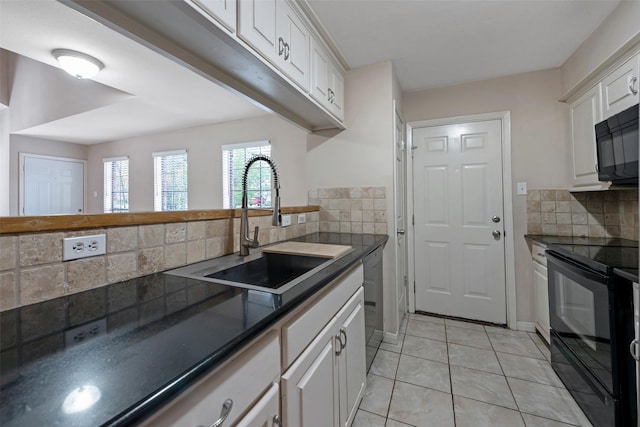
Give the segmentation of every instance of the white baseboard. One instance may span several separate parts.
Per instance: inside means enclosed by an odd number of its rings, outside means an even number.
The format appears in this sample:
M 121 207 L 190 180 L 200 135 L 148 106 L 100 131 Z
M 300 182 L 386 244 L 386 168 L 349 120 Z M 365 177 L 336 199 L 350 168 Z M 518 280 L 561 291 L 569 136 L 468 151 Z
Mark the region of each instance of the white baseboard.
M 531 322 L 525 322 L 519 321 L 516 323 L 517 329 L 517 330 L 521 331 L 530 332 L 536 332 L 535 323 Z
M 397 333 L 393 333 L 387 332 L 384 335 L 383 342 L 388 343 L 394 345 L 398 343 L 400 334 L 396 332 Z

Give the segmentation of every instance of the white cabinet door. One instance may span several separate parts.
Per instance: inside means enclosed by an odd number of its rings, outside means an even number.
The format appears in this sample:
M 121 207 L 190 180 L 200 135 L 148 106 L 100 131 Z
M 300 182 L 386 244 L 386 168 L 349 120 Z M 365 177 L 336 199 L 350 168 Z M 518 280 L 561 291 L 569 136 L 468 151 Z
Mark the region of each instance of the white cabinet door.
M 547 268 L 543 265 L 535 261 L 533 262 L 534 270 L 534 280 L 535 302 L 536 328 L 546 340 L 548 343 L 550 340 L 550 327 L 549 312 L 548 287 Z
M 312 38 L 311 41 L 311 82 L 310 95 L 339 119 L 343 121 L 344 115 L 343 107 L 344 93 L 344 79 L 341 71 L 334 63 L 330 55 L 319 42 Z
M 232 32 L 235 32 L 236 27 L 237 9 L 236 4 L 237 6 L 236 0 L 192 0 L 200 9 L 204 11 L 210 16 L 220 23 L 226 28 Z
M 238 35 L 259 53 L 268 60 L 275 63 L 277 59 L 276 12 L 276 0 L 240 0 L 239 4 Z
M 336 327 L 336 321 L 334 318 L 323 330 L 289 369 L 281 378 L 282 390 L 282 406 L 283 426 L 323 427 L 338 426 L 338 380 L 337 365 L 335 357 L 336 347 L 336 338 L 334 334 Z
M 338 119 L 343 120 L 344 118 L 344 78 L 341 72 L 335 64 L 330 63 L 329 72 L 330 103 L 330 110 Z
M 280 427 L 279 394 L 279 387 L 277 383 L 274 383 L 268 391 L 238 423 L 235 427 Z
M 310 91 L 310 95 L 322 105 L 327 108 L 329 108 L 329 72 L 330 62 L 328 54 L 320 43 L 313 37 L 311 39 L 311 50 L 310 54 L 311 58 L 310 79 L 311 79 Z
M 638 103 L 640 98 L 638 93 L 640 60 L 640 55 L 637 55 L 623 64 L 602 80 L 602 93 L 603 117 L 608 118 Z
M 340 388 L 340 426 L 348 427 L 353 422 L 360 400 L 363 396 L 366 384 L 365 336 L 364 323 L 363 290 L 358 292 L 356 305 L 342 324 L 339 333 L 341 349 L 338 356 L 339 364 Z
M 277 2 L 276 33 L 279 44 L 282 39 L 282 53 L 279 45 L 278 48 L 278 64 L 282 71 L 300 86 L 307 92 L 309 91 L 309 70 L 310 62 L 309 58 L 310 46 L 310 36 L 309 31 L 300 18 L 288 3 L 285 0 Z
M 601 120 L 600 84 L 598 84 L 582 96 L 571 105 L 571 117 L 573 169 L 572 182 L 574 187 L 593 185 L 603 185 L 598 180 L 595 132 L 594 125 Z

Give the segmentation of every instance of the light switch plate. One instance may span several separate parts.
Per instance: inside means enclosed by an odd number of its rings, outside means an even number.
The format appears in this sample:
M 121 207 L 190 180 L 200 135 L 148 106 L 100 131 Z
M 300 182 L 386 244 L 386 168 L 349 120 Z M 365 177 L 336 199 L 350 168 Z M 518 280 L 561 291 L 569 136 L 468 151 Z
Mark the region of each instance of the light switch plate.
M 527 195 L 527 183 L 525 182 L 518 182 L 517 185 L 517 194 L 520 195 Z

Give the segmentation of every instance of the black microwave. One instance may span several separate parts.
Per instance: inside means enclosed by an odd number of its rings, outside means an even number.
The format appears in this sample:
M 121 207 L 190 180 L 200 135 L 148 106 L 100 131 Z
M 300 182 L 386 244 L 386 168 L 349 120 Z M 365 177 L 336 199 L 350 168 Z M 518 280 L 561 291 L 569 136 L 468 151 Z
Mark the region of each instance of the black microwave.
M 639 106 L 635 105 L 595 125 L 595 131 L 599 181 L 609 181 L 617 185 L 638 185 L 639 149 L 640 142 L 639 135 Z

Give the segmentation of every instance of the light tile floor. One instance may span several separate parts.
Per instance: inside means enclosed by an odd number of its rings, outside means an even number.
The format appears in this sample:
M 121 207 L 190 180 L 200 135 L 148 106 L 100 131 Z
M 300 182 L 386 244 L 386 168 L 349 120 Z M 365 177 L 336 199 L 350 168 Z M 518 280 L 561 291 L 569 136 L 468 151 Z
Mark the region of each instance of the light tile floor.
M 398 345 L 383 343 L 377 353 L 369 373 L 367 389 L 353 423 L 353 427 L 541 427 L 592 426 L 552 369 L 549 362 L 549 349 L 537 334 L 421 315 L 410 315 L 403 323 Z

